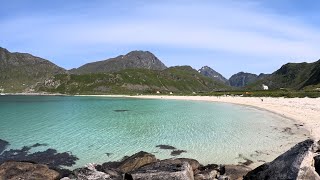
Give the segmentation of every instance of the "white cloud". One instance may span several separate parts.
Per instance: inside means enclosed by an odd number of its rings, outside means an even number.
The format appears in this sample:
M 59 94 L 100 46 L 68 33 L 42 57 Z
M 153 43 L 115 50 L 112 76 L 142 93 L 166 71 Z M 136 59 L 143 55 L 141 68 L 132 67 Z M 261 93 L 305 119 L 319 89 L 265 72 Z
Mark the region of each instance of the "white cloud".
M 142 45 L 163 46 L 175 48 L 179 48 L 202 49 L 210 51 L 219 51 L 225 53 L 231 53 L 249 56 L 267 58 L 269 57 L 302 61 L 300 59 L 315 60 L 319 57 L 320 49 L 318 45 L 320 38 L 317 27 L 310 26 L 301 19 L 271 13 L 262 8 L 256 3 L 234 3 L 226 1 L 216 1 L 213 3 L 209 1 L 201 1 L 197 4 L 181 4 L 172 2 L 168 2 L 160 4 L 152 3 L 148 3 L 143 6 L 131 7 L 137 9 L 127 14 L 123 14 L 112 17 L 116 10 L 111 13 L 100 7 L 86 15 L 76 14 L 61 14 L 61 16 L 52 16 L 45 14 L 44 16 L 16 18 L 1 22 L 1 27 L 0 32 L 7 40 L 28 43 L 40 46 L 41 45 L 63 49 L 73 48 L 78 46 L 85 47 L 101 44 L 118 46 L 129 45 Z

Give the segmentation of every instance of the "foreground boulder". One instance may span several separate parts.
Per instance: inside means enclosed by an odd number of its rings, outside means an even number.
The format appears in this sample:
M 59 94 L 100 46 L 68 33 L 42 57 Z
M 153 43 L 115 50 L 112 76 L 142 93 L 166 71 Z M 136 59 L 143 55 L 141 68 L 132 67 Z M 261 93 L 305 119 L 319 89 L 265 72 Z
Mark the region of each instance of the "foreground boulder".
M 232 180 L 242 180 L 244 175 L 246 175 L 249 171 L 253 170 L 252 169 L 246 166 L 240 165 L 226 165 L 224 166 L 225 168 L 225 176 L 227 176 Z
M 75 179 L 84 180 L 111 180 L 111 176 L 103 172 L 96 170 L 96 169 L 95 165 L 91 164 L 90 164 L 86 166 L 88 167 L 82 168 L 81 168 L 74 170 L 74 176 Z
M 184 161 L 166 160 L 165 160 L 153 163 L 144 166 L 134 171 L 129 174 L 127 179 L 140 180 L 160 180 L 164 179 L 169 180 L 194 180 L 194 176 L 192 167 L 188 162 Z
M 152 163 L 157 161 L 155 155 L 145 152 L 141 151 L 125 159 L 119 163 L 118 169 L 121 171 L 125 173 L 132 171 L 141 167 L 147 164 Z
M 313 162 L 314 151 L 315 145 L 313 140 L 309 139 L 299 143 L 283 154 L 278 157 L 273 161 L 269 163 L 266 163 L 249 172 L 244 178 L 245 180 L 258 179 L 266 179 L 270 180 L 285 179 L 305 179 L 320 180 L 320 176 L 316 173 Z
M 196 180 L 202 180 L 217 179 L 215 178 L 219 177 L 221 169 L 219 166 L 220 165 L 213 164 L 209 164 L 211 165 L 203 166 L 199 167 L 195 173 L 194 178 Z M 224 173 L 223 171 L 222 173 Z
M 192 168 L 193 171 L 196 171 L 201 165 L 198 161 L 194 159 L 184 158 L 171 158 L 173 159 L 169 159 L 161 160 L 162 163 L 167 163 L 180 164 L 178 163 L 182 164 L 184 162 L 190 163 L 189 164 Z
M 48 168 L 48 166 L 39 164 L 35 164 L 26 162 L 15 162 L 11 161 L 13 162 L 4 162 L 4 163 L 0 165 L 0 180 L 29 180 L 45 180 L 43 179 L 50 180 L 54 180 L 59 178 L 59 173 L 55 171 Z

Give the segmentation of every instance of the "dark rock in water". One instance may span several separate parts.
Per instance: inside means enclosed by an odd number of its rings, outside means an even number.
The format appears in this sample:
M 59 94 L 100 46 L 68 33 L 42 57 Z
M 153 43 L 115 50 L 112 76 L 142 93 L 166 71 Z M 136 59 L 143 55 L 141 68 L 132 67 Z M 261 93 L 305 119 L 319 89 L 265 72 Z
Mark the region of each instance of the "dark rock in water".
M 186 162 L 178 162 L 174 160 L 163 160 L 165 161 L 160 161 L 149 164 L 146 165 L 130 173 L 133 179 L 146 180 L 156 179 L 159 180 L 163 179 L 170 180 L 192 180 L 194 179 L 193 172 L 192 168 L 190 164 Z
M 184 150 L 173 150 L 171 153 L 172 156 L 177 156 L 183 153 L 184 153 L 188 152 Z
M 244 178 L 245 180 L 258 179 L 266 179 L 270 180 L 283 179 L 320 179 L 319 175 L 315 171 L 313 167 L 311 167 L 313 159 L 313 155 L 314 141 L 310 139 L 304 141 L 299 143 L 283 154 L 278 157 L 273 161 L 269 163 L 266 163 L 260 166 L 246 174 Z
M 128 110 L 113 110 L 116 112 L 126 112 L 130 110 Z
M 6 149 L 9 144 L 10 146 L 9 142 L 8 142 L 4 140 L 0 139 L 0 154 Z
M 3 180 L 31 180 L 55 180 L 59 178 L 59 173 L 55 171 L 48 168 L 48 166 L 44 165 L 30 163 L 24 162 L 15 162 L 11 161 L 13 162 L 4 162 L 4 163 L 0 165 L 0 179 Z
M 59 168 L 61 166 L 68 166 L 70 167 L 74 165 L 78 159 L 77 157 L 66 152 L 60 153 L 59 153 L 54 149 L 48 149 L 45 151 L 30 153 L 30 151 L 32 147 L 39 146 L 41 144 L 36 144 L 32 146 L 25 146 L 20 149 L 12 149 L 4 151 L 0 156 L 0 164 L 4 162 L 9 160 L 14 161 L 25 161 L 48 165 L 50 168 L 53 167 Z
M 37 143 L 35 144 L 29 147 L 31 147 L 32 148 L 44 146 L 48 146 L 48 144 L 44 143 L 45 144 Z
M 168 145 L 157 145 L 156 147 L 160 148 L 161 149 L 173 150 L 177 149 L 175 147 Z
M 295 134 L 293 133 L 291 128 L 289 127 L 285 127 L 287 128 L 284 128 L 282 132 L 286 133 L 290 135 L 291 135 Z
M 253 170 L 250 168 L 245 166 L 237 165 L 225 165 L 225 175 L 229 177 L 230 179 L 235 180 L 242 180 L 244 175 L 246 175 L 249 171 Z
M 113 153 L 106 153 L 106 154 L 109 158 Z
M 247 158 L 241 154 L 239 154 L 239 158 L 243 159 L 246 161 L 244 162 L 239 162 L 240 165 L 244 166 L 248 166 L 252 164 L 253 162 L 253 161 Z
M 152 154 L 145 152 L 141 151 L 129 157 L 121 162 L 118 168 L 123 172 L 126 173 L 134 170 L 138 168 L 147 164 L 152 163 L 157 161 L 156 157 Z

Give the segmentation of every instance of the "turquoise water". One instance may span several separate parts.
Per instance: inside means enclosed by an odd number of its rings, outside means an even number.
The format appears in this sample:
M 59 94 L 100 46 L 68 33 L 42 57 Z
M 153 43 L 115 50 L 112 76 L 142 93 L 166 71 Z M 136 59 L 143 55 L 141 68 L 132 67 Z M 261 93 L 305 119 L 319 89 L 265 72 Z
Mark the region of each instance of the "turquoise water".
M 184 157 L 195 158 L 204 164 L 213 163 L 230 163 L 235 164 L 242 160 L 239 154 L 255 161 L 268 160 L 275 158 L 278 154 L 287 150 L 289 146 L 306 138 L 303 130 L 296 129 L 293 122 L 271 113 L 244 106 L 220 103 L 194 101 L 160 100 L 125 98 L 91 97 L 26 96 L 0 96 L 0 138 L 10 142 L 10 148 L 19 148 L 37 143 L 45 143 L 49 146 L 36 148 L 32 151 L 44 150 L 51 147 L 61 152 L 70 152 L 79 158 L 75 167 L 79 167 L 91 162 L 102 163 L 108 161 L 121 159 L 124 155 L 130 155 L 142 150 L 154 153 L 159 159 L 171 158 L 171 151 L 157 148 L 156 146 L 161 144 L 174 146 L 178 149 L 188 151 L 176 157 Z M 282 131 L 289 126 L 294 134 Z M 265 153 L 256 153 L 260 151 Z

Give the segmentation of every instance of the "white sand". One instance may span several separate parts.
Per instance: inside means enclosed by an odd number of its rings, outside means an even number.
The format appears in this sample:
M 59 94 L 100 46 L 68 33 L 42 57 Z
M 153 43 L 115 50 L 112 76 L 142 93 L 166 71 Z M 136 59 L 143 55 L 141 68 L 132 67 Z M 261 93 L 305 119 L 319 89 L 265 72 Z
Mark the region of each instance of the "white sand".
M 227 97 L 205 96 L 154 96 L 150 95 L 132 96 L 121 96 L 111 96 L 114 97 L 127 97 L 136 98 L 159 99 L 164 99 L 187 100 L 209 101 L 216 102 L 220 102 L 251 106 L 266 110 L 283 116 L 290 119 L 295 120 L 299 124 L 300 124 L 309 131 L 311 136 L 316 140 L 320 140 L 320 98 L 277 98 L 265 97 L 261 98 L 257 97 Z

